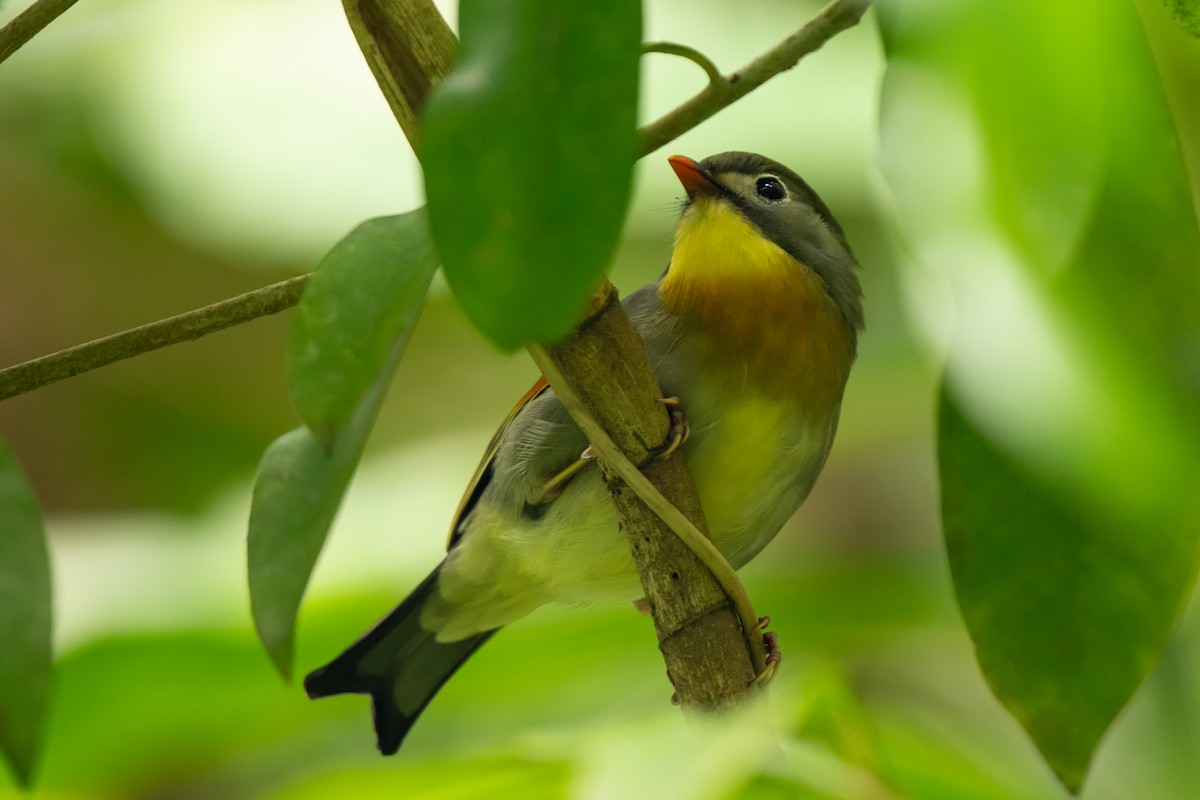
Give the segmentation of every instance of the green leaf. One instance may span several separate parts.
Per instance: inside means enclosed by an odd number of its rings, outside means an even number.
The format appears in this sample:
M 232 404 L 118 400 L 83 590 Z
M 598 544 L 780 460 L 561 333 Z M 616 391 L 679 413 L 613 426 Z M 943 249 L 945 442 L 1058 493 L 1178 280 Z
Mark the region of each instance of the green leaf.
M 300 427 L 278 438 L 266 450 L 258 468 L 251 507 L 247 545 L 248 577 L 252 614 L 258 636 L 281 674 L 290 680 L 293 659 L 295 619 L 310 576 L 361 452 L 349 447 L 344 433 L 332 453 L 307 427 Z
M 1099 739 L 1160 656 L 1179 605 L 1180 587 L 1188 585 L 1193 568 L 1195 526 L 1175 533 L 1127 527 L 1126 520 L 1097 513 L 1097 509 L 1083 507 L 1048 480 L 1003 451 L 965 417 L 954 398 L 943 391 L 939 415 L 939 456 L 944 534 L 951 568 L 962 615 L 975 641 L 978 661 L 991 688 L 1033 737 L 1068 788 L 1079 789 Z
M 295 620 L 303 593 L 343 496 L 359 460 L 390 381 L 404 350 L 436 266 L 424 235 L 423 214 L 418 213 L 371 221 L 359 227 L 326 258 L 305 295 L 308 308 L 295 323 L 302 329 L 290 337 L 292 372 L 309 418 L 325 429 L 322 436 L 305 426 L 283 435 L 269 446 L 260 462 L 252 500 L 247 545 L 251 611 L 259 637 L 282 675 L 290 679 L 293 656 Z M 350 393 L 346 398 L 329 396 L 339 391 Z
M 432 93 L 424 113 L 423 160 L 431 226 L 448 281 L 474 324 L 498 345 L 510 350 L 532 340 L 547 342 L 561 338 L 577 320 L 588 294 L 613 255 L 628 200 L 637 145 L 635 132 L 640 38 L 640 4 L 634 0 L 599 3 L 553 0 L 464 0 L 460 7 L 461 51 L 457 69 Z
M 49 692 L 52 664 L 51 627 L 52 623 L 50 562 L 47 543 L 37 502 L 12 453 L 0 442 L 0 644 L 0 747 L 19 781 L 28 786 L 36 757 Z
M 1051 4 L 1013 0 L 998 5 L 896 3 L 882 16 L 889 59 L 884 92 L 883 159 L 901 225 L 919 259 L 948 280 L 958 309 L 940 414 L 939 453 L 944 527 L 956 593 L 984 675 L 1003 704 L 1021 722 L 1065 785 L 1077 791 L 1104 731 L 1160 659 L 1195 575 L 1200 537 L 1200 380 L 1200 238 L 1174 127 L 1136 12 L 1123 0 Z
M 287 343 L 285 365 L 291 397 L 305 424 L 327 444 L 331 444 L 348 422 L 362 396 L 374 382 L 396 341 L 408 339 L 419 315 L 423 299 L 435 266 L 423 208 L 403 215 L 371 219 L 357 226 L 323 258 L 297 307 Z

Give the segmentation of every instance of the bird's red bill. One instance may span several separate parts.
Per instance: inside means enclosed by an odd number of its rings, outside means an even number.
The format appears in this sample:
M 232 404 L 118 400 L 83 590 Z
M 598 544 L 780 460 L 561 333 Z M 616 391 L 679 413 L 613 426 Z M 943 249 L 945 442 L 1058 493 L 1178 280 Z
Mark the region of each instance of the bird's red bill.
M 681 155 L 672 155 L 667 160 L 683 186 L 689 195 L 695 192 L 712 191 L 713 181 L 695 160 Z

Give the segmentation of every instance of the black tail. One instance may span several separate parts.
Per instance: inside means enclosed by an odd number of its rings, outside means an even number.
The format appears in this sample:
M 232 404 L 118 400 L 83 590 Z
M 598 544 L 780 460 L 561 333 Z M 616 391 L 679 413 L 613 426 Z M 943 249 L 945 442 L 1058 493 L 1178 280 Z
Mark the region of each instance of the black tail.
M 459 641 L 444 643 L 436 641 L 434 633 L 421 627 L 419 620 L 421 607 L 435 588 L 440 565 L 394 610 L 333 661 L 307 675 L 304 684 L 310 699 L 345 693 L 369 694 L 372 698 L 378 749 L 385 755 L 394 754 L 420 714 L 440 688 L 477 648 L 496 631 L 487 631 Z

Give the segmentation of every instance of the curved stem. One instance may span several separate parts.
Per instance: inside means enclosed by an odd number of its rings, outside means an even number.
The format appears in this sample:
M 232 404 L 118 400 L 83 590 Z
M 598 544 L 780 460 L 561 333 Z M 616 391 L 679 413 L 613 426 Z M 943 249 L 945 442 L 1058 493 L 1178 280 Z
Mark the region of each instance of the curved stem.
M 649 154 L 760 86 L 772 77 L 795 66 L 802 57 L 818 49 L 833 36 L 858 23 L 872 0 L 833 0 L 805 25 L 771 49 L 729 76 L 711 81 L 707 87 L 692 98 L 657 120 L 639 130 L 643 142 L 642 155 Z
M 267 286 L 211 305 L 76 346 L 0 370 L 0 400 L 30 391 L 63 379 L 163 347 L 199 338 L 211 333 L 292 307 L 297 303 L 310 276 L 306 274 Z
M 644 44 L 642 49 L 643 53 L 660 53 L 679 56 L 687 59 L 699 65 L 705 72 L 709 79 L 710 84 L 719 83 L 724 80 L 720 71 L 712 61 L 700 51 L 685 45 L 669 42 L 654 42 Z

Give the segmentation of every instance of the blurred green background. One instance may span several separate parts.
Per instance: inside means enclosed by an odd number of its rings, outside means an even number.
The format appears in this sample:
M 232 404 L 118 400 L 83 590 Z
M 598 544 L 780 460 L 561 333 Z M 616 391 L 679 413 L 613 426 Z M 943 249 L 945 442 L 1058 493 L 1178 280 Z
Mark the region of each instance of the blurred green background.
M 252 635 L 244 585 L 243 538 L 253 470 L 266 444 L 298 422 L 285 397 L 281 358 L 287 313 L 107 368 L 0 403 L 0 435 L 20 458 L 44 506 L 53 547 L 59 667 L 35 798 L 569 797 L 574 798 L 1055 798 L 1065 796 L 1015 723 L 988 694 L 954 605 L 938 527 L 933 435 L 935 387 L 947 329 L 947 289 L 909 265 L 894 239 L 876 163 L 881 52 L 871 17 L 784 75 L 639 164 L 636 196 L 612 280 L 626 292 L 656 277 L 666 264 L 680 191 L 664 156 L 751 149 L 793 166 L 820 192 L 844 225 L 864 267 L 868 323 L 832 457 L 810 500 L 744 578 L 760 612 L 770 614 L 786 655 L 768 707 L 712 730 L 689 727 L 673 706 L 649 620 L 627 608 L 544 609 L 499 634 L 445 687 L 395 759 L 375 755 L 367 701 L 356 696 L 309 703 L 298 686 L 282 685 Z M 357 221 L 421 204 L 418 169 L 334 2 L 87 0 L 0 67 L 0 364 L 8 365 L 304 272 Z M 298 672 L 326 661 L 406 593 L 436 563 L 459 495 L 495 425 L 537 375 L 527 357 L 498 355 L 470 327 L 437 283 L 317 572 L 299 621 Z M 1200 797 L 1200 613 L 1193 609 L 1163 662 L 1105 738 L 1084 798 Z M 686 41 L 729 71 L 770 46 L 816 11 L 811 3 L 649 0 L 645 38 Z M 703 73 L 681 60 L 655 54 L 644 59 L 642 119 L 652 120 L 702 87 Z M 1151 27 L 1168 56 L 1193 66 L 1188 50 L 1171 55 L 1175 30 Z M 1200 96 L 1194 75 L 1167 81 L 1176 98 Z M 1200 136 L 1184 142 L 1196 167 Z M 0 774 L 0 798 L 18 794 Z

